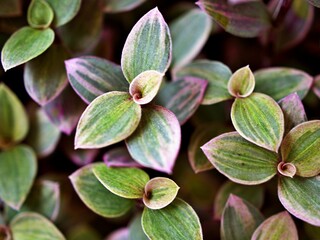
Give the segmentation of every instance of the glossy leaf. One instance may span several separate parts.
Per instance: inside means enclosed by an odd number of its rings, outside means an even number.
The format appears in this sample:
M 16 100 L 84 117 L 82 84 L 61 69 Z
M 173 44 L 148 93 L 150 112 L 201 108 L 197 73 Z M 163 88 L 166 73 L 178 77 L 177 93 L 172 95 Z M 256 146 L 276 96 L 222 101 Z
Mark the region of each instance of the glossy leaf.
M 283 113 L 284 113 L 285 127 L 285 135 L 294 127 L 308 120 L 307 119 L 303 104 L 300 99 L 298 95 L 295 93 L 293 93 L 280 100 L 278 103 L 281 108 Z
M 129 153 L 126 147 L 119 147 L 110 150 L 103 155 L 103 160 L 105 164 L 109 167 L 142 167 L 142 165 L 141 165 L 134 160 Z
M 63 46 L 56 45 L 52 45 L 46 52 L 35 59 L 29 62 L 25 65 L 24 74 L 24 81 L 25 87 L 28 93 L 32 98 L 35 101 L 41 105 L 45 105 L 47 103 L 51 101 L 61 93 L 67 84 L 67 78 L 64 67 L 64 60 L 68 57 L 68 53 L 66 51 Z
M 144 104 L 151 102 L 158 92 L 162 81 L 163 75 L 162 73 L 152 70 L 147 70 L 149 71 L 144 71 L 134 78 L 130 84 L 129 91 L 133 99 L 136 103 L 141 105 Z
M 65 61 L 65 64 L 70 84 L 80 97 L 88 104 L 96 98 L 104 93 L 111 91 L 128 91 L 128 84 L 124 77 L 122 72 L 121 67 L 107 60 L 100 58 L 88 56 L 83 57 L 75 58 Z
M 129 226 L 129 235 L 128 240 L 138 240 L 136 239 L 143 240 L 148 240 L 148 239 L 144 232 L 142 228 L 141 219 L 142 215 L 141 214 L 137 214 L 130 223 Z
M 264 94 L 258 93 L 252 93 L 249 97 L 243 98 L 237 98 L 232 106 L 231 113 L 231 118 L 233 125 L 239 134 L 246 139 L 251 142 L 257 145 L 272 151 L 278 152 L 283 136 L 284 132 L 284 116 L 281 109 L 277 103 L 270 97 Z
M 181 131 L 179 123 L 174 114 L 168 110 L 162 107 L 154 105 L 150 105 L 143 108 L 141 120 L 138 127 L 132 135 L 126 140 L 127 146 L 131 156 L 139 163 L 144 166 L 168 173 L 171 173 L 180 147 L 181 137 Z
M 263 203 L 264 199 L 264 192 L 263 187 L 259 185 L 255 186 L 248 186 L 237 184 L 233 182 L 229 181 L 227 181 L 219 190 L 215 198 L 214 205 L 214 217 L 215 219 L 219 219 L 221 218 L 224 207 L 228 199 L 230 194 L 236 195 L 237 196 L 247 201 L 258 209 L 260 209 Z
M 249 142 L 243 138 L 236 132 L 232 132 L 223 134 L 213 139 L 201 147 L 201 148 L 209 160 L 215 167 L 220 172 L 233 181 L 241 184 L 252 185 L 259 184 L 267 181 L 273 177 L 277 172 L 277 155 L 273 152 L 267 150 Z
M 10 149 L 0 152 L 0 198 L 8 205 L 15 210 L 19 210 L 21 206 L 25 200 L 31 188 L 34 181 L 37 170 L 37 165 L 35 153 L 33 152 L 31 148 L 23 145 L 19 145 Z
M 131 199 L 138 199 L 143 197 L 144 192 L 144 188 L 147 183 L 150 179 L 147 173 L 140 169 L 136 168 L 110 168 L 103 164 L 99 164 L 101 165 L 96 165 L 93 169 L 94 174 L 100 182 L 102 184 L 111 192 L 121 197 Z
M 30 27 L 23 27 L 17 31 L 13 34 L 11 36 L 7 41 L 4 46 L 1 53 L 1 57 L 2 65 L 5 71 L 27 62 L 43 53 L 44 51 L 48 49 L 53 42 L 54 38 L 54 32 L 49 28 L 44 30 L 34 29 Z
M 299 95 L 300 99 L 304 98 L 308 92 L 313 82 L 313 78 L 309 75 L 303 71 L 291 68 L 279 67 L 275 68 L 268 68 L 264 69 L 254 72 L 256 83 L 255 92 L 259 92 L 267 94 L 273 98 L 277 101 L 285 97 L 290 94 L 295 92 Z
M 142 226 L 144 231 L 149 239 L 188 239 L 199 240 L 203 239 L 202 236 L 202 231 L 199 219 L 196 213 L 192 208 L 192 207 L 182 200 L 178 198 L 166 207 L 162 209 L 158 210 L 154 210 L 147 208 L 144 209 L 142 216 Z
M 319 99 L 320 97 L 320 75 L 316 76 L 314 80 L 313 91 L 318 97 Z
M 122 92 L 117 92 L 112 92 L 106 93 L 93 100 L 82 115 L 78 123 L 75 139 L 75 148 L 98 148 L 105 147 L 123 140 L 130 136 L 138 126 L 141 115 L 141 107 L 133 101 L 128 93 Z
M 214 61 L 202 60 L 198 60 L 185 66 L 177 71 L 176 76 L 178 78 L 189 76 L 200 78 L 208 81 L 208 85 L 203 99 L 202 104 L 208 105 L 220 102 L 226 100 L 231 99 L 231 96 L 228 91 L 228 81 L 232 74 L 230 69 L 222 63 Z
M 304 177 L 310 177 L 318 175 L 320 172 L 320 120 L 316 120 L 312 121 L 309 121 L 301 124 L 292 129 L 285 137 L 281 146 L 281 153 L 283 161 L 293 164 L 297 170 L 297 175 Z
M 33 239 L 42 240 L 50 239 L 61 240 L 65 240 L 65 238 L 59 230 L 55 227 L 53 223 L 52 223 L 44 217 L 36 213 L 26 212 L 27 213 L 22 213 L 15 217 L 10 224 L 11 229 L 14 240 L 35 240 Z
M 278 185 L 278 193 L 279 199 L 282 204 L 291 214 L 300 219 L 311 224 L 316 226 L 320 226 L 320 200 L 319 196 L 320 188 L 320 177 L 318 176 L 310 178 L 304 178 L 295 176 L 294 178 L 280 177 Z
M 179 17 L 173 21 L 170 25 L 170 29 L 172 37 L 173 46 L 172 59 L 172 66 L 175 70 L 185 65 L 191 61 L 195 57 L 196 57 L 203 47 L 207 40 L 209 36 L 212 26 L 212 22 L 210 18 L 204 13 L 198 9 L 192 9 Z
M 236 196 L 231 194 L 229 197 L 223 212 L 221 222 L 221 230 L 220 228 L 221 236 L 221 240 L 250 240 L 252 235 L 255 230 L 263 220 L 263 216 L 261 214 L 256 208 L 246 201 Z
M 254 76 L 249 67 L 250 66 L 246 66 L 246 67 L 241 68 L 234 73 L 229 80 L 228 85 L 228 90 L 231 95 L 237 98 L 243 98 L 247 97 L 253 92 L 255 85 L 255 80 Z
M 22 104 L 15 94 L 4 84 L 0 82 L 0 143 L 0 148 L 5 147 L 18 142 L 24 139 L 29 129 L 29 122 L 26 113 Z
M 290 216 L 287 212 L 282 212 L 280 213 L 272 216 L 265 220 L 255 231 L 251 239 L 252 240 L 262 240 L 283 239 L 298 240 L 298 233 L 294 222 Z
M 21 0 L 2 0 L 1 3 L 0 13 L 0 17 L 11 17 L 18 16 L 22 14 L 22 7 Z
M 133 201 L 131 200 L 120 197 L 112 193 L 102 185 L 99 181 L 95 176 L 93 172 L 93 168 L 100 165 L 105 166 L 102 162 L 85 166 L 75 172 L 69 177 L 72 183 L 75 190 L 80 198 L 85 204 L 85 205 L 97 214 L 101 215 L 101 216 L 110 218 L 114 217 L 118 217 L 123 215 L 129 211 L 133 205 Z
M 234 35 L 241 37 L 257 37 L 262 32 L 266 30 L 270 27 L 271 23 L 271 19 L 269 15 L 267 7 L 265 5 L 262 1 L 254 0 L 256 1 L 241 1 L 235 4 L 231 4 L 227 1 L 205 0 L 199 0 L 196 4 L 204 11 L 208 14 L 223 28 L 228 32 Z
M 54 15 L 53 11 L 48 3 L 44 0 L 32 0 L 29 6 L 28 11 L 27 19 L 29 24 L 32 28 L 37 28 L 41 29 L 48 28 L 53 20 Z
M 147 0 L 104 0 L 105 4 L 104 5 L 104 11 L 106 12 L 115 13 L 129 11 L 137 7 L 141 4 L 145 2 Z
M 132 82 L 134 78 L 144 71 L 150 70 L 154 70 L 164 74 L 170 65 L 171 59 L 172 44 L 169 29 L 162 15 L 156 7 L 142 17 L 135 25 L 128 36 L 122 51 L 121 66 L 124 74 L 128 82 Z

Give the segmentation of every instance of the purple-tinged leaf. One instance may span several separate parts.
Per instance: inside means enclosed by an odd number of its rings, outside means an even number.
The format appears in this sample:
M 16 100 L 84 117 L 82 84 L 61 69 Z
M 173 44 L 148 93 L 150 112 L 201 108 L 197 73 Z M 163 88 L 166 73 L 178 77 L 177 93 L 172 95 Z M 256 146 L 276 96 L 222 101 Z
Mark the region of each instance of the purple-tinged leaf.
M 320 1 L 318 0 L 308 0 L 309 3 L 318 8 L 320 8 Z
M 140 168 L 143 166 L 142 165 L 138 163 L 132 158 L 127 149 L 128 148 L 123 147 L 119 147 L 110 150 L 103 155 L 103 160 L 108 167 L 136 167 Z
M 318 175 L 320 171 L 320 120 L 313 120 L 301 124 L 292 129 L 286 136 L 283 141 L 281 147 L 281 151 L 282 161 L 293 164 L 296 168 L 297 172 L 295 173 L 299 176 L 306 177 L 312 177 Z
M 251 239 L 252 240 L 264 240 L 281 239 L 286 240 L 284 239 L 291 240 L 298 240 L 298 233 L 294 222 L 290 216 L 286 211 L 279 213 L 270 217 L 263 222 L 255 231 Z
M 313 91 L 320 99 L 320 75 L 319 75 L 317 76 L 316 76 L 314 80 Z
M 64 133 L 69 135 L 73 131 L 76 126 L 79 119 L 86 106 L 75 93 L 70 86 L 67 86 L 58 97 L 44 106 L 44 110 L 47 115 L 53 124 L 54 124 Z
M 0 239 L 3 240 L 11 240 L 12 238 L 11 233 L 9 227 L 5 226 L 4 224 L 0 224 Z
M 293 178 L 297 171 L 296 167 L 294 167 L 296 166 L 290 163 L 280 162 L 277 167 L 278 173 L 282 175 L 283 176 L 284 176 L 288 177 Z
M 142 109 L 142 116 L 139 125 L 135 131 L 126 141 L 127 146 L 130 154 L 137 162 L 146 167 L 153 168 L 153 169 L 171 174 L 178 153 L 180 148 L 181 136 L 181 131 L 179 123 L 177 119 L 173 113 L 165 108 L 155 105 L 148 105 Z
M 320 200 L 319 196 L 320 188 L 320 176 L 316 176 L 311 178 L 304 178 L 296 176 L 294 178 L 282 177 L 279 178 L 278 187 L 278 195 L 279 199 L 282 204 L 291 214 L 300 219 L 313 225 L 320 227 Z
M 183 78 L 169 83 L 164 86 L 159 92 L 156 99 L 158 104 L 165 107 L 174 113 L 179 121 L 182 126 L 195 112 L 203 100 L 204 95 L 208 82 L 205 80 L 193 77 L 185 77 Z
M 217 1 L 219 0 L 199 0 L 196 4 L 204 11 L 208 14 L 223 28 L 228 32 L 234 35 L 241 37 L 257 37 L 262 32 L 268 29 L 271 25 L 271 19 L 269 15 L 268 10 L 263 1 L 257 0 L 238 2 L 235 4 L 229 4 L 227 0 Z
M 285 131 L 284 136 L 294 127 L 308 120 L 305 112 L 304 107 L 297 93 L 292 93 L 279 101 L 278 103 L 282 110 L 284 115 L 285 127 Z
M 220 172 L 226 176 L 231 180 L 240 184 L 251 185 L 259 184 L 267 181 L 273 177 L 277 172 L 276 165 L 278 160 L 277 158 L 277 154 L 266 149 L 260 147 L 246 140 L 236 132 L 232 132 L 223 134 L 213 139 L 201 147 L 201 148 L 209 160 L 215 167 Z
M 146 1 L 147 0 L 104 0 L 104 11 L 108 13 L 116 13 L 129 11 L 137 7 Z
M 122 72 L 121 67 L 107 60 L 101 58 L 89 56 L 85 56 L 83 57 L 75 58 L 65 61 L 65 64 L 70 84 L 80 97 L 88 104 L 96 98 L 104 93 L 111 91 L 128 91 L 128 83 L 124 77 Z
M 112 232 L 111 234 L 107 236 L 106 240 L 128 240 L 130 235 L 129 234 L 129 230 L 126 226 L 126 228 L 121 228 Z
M 233 97 L 240 98 L 248 97 L 253 91 L 255 86 L 255 79 L 253 74 L 249 66 L 248 66 L 241 68 L 234 73 L 233 74 L 230 78 L 228 84 L 228 90 L 229 92 Z
M 0 17 L 13 17 L 18 16 L 22 14 L 22 4 L 21 0 L 2 0 L 1 3 L 0 13 Z
M 155 70 L 164 74 L 168 68 L 171 62 L 171 56 L 172 46 L 170 32 L 168 27 L 162 15 L 156 7 L 142 17 L 135 25 L 128 36 L 122 51 L 121 65 L 124 75 L 129 83 L 133 81 L 133 79 L 141 73 L 148 70 Z
M 252 235 L 255 230 L 263 220 L 264 218 L 258 210 L 248 202 L 240 198 L 235 195 L 231 194 L 229 197 L 222 214 L 221 223 L 221 227 L 220 231 L 221 235 L 221 240 L 250 240 Z

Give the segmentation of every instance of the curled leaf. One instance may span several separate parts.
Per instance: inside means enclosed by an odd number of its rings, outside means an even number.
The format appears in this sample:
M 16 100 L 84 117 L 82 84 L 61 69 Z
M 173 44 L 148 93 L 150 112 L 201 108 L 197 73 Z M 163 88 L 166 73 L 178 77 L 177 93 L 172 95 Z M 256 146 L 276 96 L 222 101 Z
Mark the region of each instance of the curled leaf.
M 234 73 L 231 77 L 228 83 L 228 90 L 231 95 L 237 98 L 242 98 L 247 97 L 253 92 L 255 85 L 255 80 L 254 76 L 249 67 L 250 66 L 246 66 L 246 67 L 241 68 Z
M 48 3 L 44 0 L 32 0 L 29 6 L 28 11 L 28 15 L 27 17 L 29 25 L 34 28 L 40 28 L 40 29 L 49 27 L 51 23 L 53 20 L 54 15 L 53 11 Z
M 280 162 L 277 167 L 277 169 L 280 174 L 284 176 L 293 178 L 296 173 L 297 169 L 296 169 L 295 165 L 294 165 L 291 163 Z

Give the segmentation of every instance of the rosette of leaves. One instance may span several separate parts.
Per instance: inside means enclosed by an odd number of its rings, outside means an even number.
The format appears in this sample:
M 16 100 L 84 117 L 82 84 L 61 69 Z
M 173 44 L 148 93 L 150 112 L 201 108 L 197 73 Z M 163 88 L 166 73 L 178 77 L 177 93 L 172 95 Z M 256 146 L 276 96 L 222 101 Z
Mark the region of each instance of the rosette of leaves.
M 157 177 L 150 180 L 149 175 L 142 170 L 137 168 L 109 168 L 103 163 L 94 163 L 81 168 L 70 176 L 71 181 L 78 195 L 88 208 L 101 216 L 109 218 L 122 216 L 131 210 L 135 202 L 139 203 L 143 202 L 144 208 L 141 219 L 141 223 L 137 223 L 138 227 L 142 225 L 144 234 L 150 239 L 202 239 L 202 232 L 199 220 L 193 209 L 184 201 L 176 197 L 179 188 L 175 182 L 170 179 L 162 177 Z
M 320 204 L 318 194 L 319 190 L 320 156 L 320 120 L 307 121 L 303 106 L 298 94 L 292 94 L 281 100 L 279 104 L 270 97 L 261 93 L 251 93 L 254 86 L 254 76 L 250 74 L 251 78 L 242 78 L 243 74 L 236 72 L 232 77 L 229 83 L 229 92 L 236 97 L 232 106 L 231 115 L 232 122 L 237 132 L 225 133 L 211 140 L 201 147 L 207 157 L 217 170 L 233 181 L 242 184 L 253 185 L 265 182 L 278 174 L 278 194 L 280 201 L 285 208 L 296 217 L 314 225 L 320 226 Z M 253 83 L 244 85 L 244 81 Z

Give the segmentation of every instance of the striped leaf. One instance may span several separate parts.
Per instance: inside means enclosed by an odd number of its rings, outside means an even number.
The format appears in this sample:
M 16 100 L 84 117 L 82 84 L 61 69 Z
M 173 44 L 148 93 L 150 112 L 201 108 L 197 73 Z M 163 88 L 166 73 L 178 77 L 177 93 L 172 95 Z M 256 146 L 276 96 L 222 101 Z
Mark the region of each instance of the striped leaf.
M 313 225 L 320 227 L 320 200 L 319 196 L 320 188 L 320 176 L 309 178 L 296 177 L 292 178 L 284 177 L 279 177 L 278 188 L 278 195 L 279 199 L 282 204 L 291 214 L 300 219 Z
M 110 150 L 103 155 L 103 160 L 105 164 L 109 167 L 143 167 L 133 159 L 129 153 L 126 147 L 119 147 Z
M 277 154 L 251 143 L 243 138 L 236 132 L 232 132 L 223 134 L 213 139 L 201 147 L 201 148 L 209 160 L 215 167 L 220 172 L 226 176 L 231 180 L 240 184 L 251 185 L 259 184 L 267 181 L 273 177 L 277 172 Z
M 127 38 L 122 52 L 121 63 L 122 69 L 125 76 L 129 83 L 133 81 L 133 79 L 141 73 L 148 70 L 155 70 L 164 74 L 168 68 L 171 62 L 171 58 L 172 44 L 169 29 L 162 15 L 156 7 L 146 14 L 135 24 Z
M 44 105 L 51 101 L 59 95 L 67 85 L 67 77 L 65 71 L 64 64 L 64 60 L 68 58 L 68 54 L 62 45 L 52 45 L 47 51 L 35 59 L 29 62 L 25 65 L 24 72 L 24 84 L 27 91 L 29 95 L 34 101 L 43 106 Z
M 203 47 L 207 40 L 209 36 L 212 26 L 212 22 L 210 18 L 204 13 L 198 9 L 193 9 L 180 16 L 172 22 L 169 26 L 171 32 L 173 45 L 172 54 L 172 66 L 175 70 L 185 65 L 191 61 L 195 57 L 196 57 Z
M 169 205 L 176 198 L 179 188 L 179 186 L 172 180 L 168 178 L 161 177 L 157 177 L 152 179 L 145 185 L 145 191 L 143 198 L 144 205 L 148 207 L 148 208 L 156 210 L 157 209 L 161 209 Z
M 133 101 L 128 93 L 122 92 L 117 92 L 113 91 L 104 94 L 95 99 L 86 109 L 83 113 L 78 123 L 75 139 L 75 148 L 100 148 L 114 144 L 123 140 L 130 136 L 138 126 L 141 116 L 141 107 Z
M 281 153 L 283 161 L 293 164 L 296 168 L 297 171 L 296 174 L 303 177 L 310 177 L 318 175 L 320 172 L 320 120 L 316 120 L 312 121 L 309 121 L 301 124 L 292 129 L 286 136 L 283 141 L 281 147 Z
M 0 82 L 0 143 L 0 148 L 5 147 L 18 142 L 24 139 L 29 129 L 29 122 L 26 113 L 22 104 L 15 94 L 4 84 Z
M 236 36 L 243 37 L 257 37 L 261 33 L 269 28 L 271 24 L 271 19 L 266 5 L 261 1 L 241 1 L 231 4 L 227 1 L 205 0 L 199 0 L 196 4 L 204 11 L 208 14 L 226 31 Z
M 231 114 L 231 118 L 233 125 L 239 134 L 246 139 L 251 142 L 257 145 L 272 151 L 278 152 L 283 136 L 284 132 L 284 116 L 281 109 L 277 103 L 270 97 L 264 94 L 258 93 L 252 93 L 249 97 L 243 98 L 237 98 L 234 102 L 232 106 Z
M 253 206 L 245 200 L 240 198 L 235 195 L 231 194 L 229 197 L 222 214 L 220 234 L 221 236 L 221 240 L 250 240 L 252 235 L 255 230 L 263 220 L 264 218 L 258 210 Z
M 182 200 L 177 197 L 171 204 L 164 208 L 159 210 L 153 210 L 145 207 L 142 216 L 142 226 L 145 233 L 149 239 L 182 239 L 203 240 L 202 231 L 199 219 L 196 213 L 192 208 L 192 207 Z
M 1 59 L 2 65 L 5 71 L 27 62 L 32 59 L 38 56 L 48 49 L 53 42 L 54 38 L 54 31 L 49 28 L 44 30 L 34 29 L 30 27 L 23 27 L 17 31 L 13 34 L 11 36 L 7 41 L 4 46 L 1 53 Z
M 181 131 L 179 123 L 174 114 L 168 110 L 162 107 L 154 105 L 148 105 L 142 109 L 142 117 L 139 125 L 135 131 L 126 141 L 127 146 L 130 154 L 137 162 L 146 167 L 149 167 L 162 172 L 171 173 L 180 147 L 181 137 Z
M 129 238 L 126 240 L 148 240 L 148 239 L 142 228 L 141 219 L 142 215 L 141 214 L 137 214 L 130 223 L 129 226 Z
M 145 2 L 147 0 L 104 0 L 104 11 L 106 12 L 115 13 L 129 11 L 137 7 L 141 4 Z
M 126 213 L 132 208 L 134 201 L 120 197 L 112 193 L 102 185 L 99 181 L 95 176 L 93 172 L 93 168 L 100 165 L 106 166 L 102 163 L 96 163 L 87 165 L 81 168 L 75 172 L 69 177 L 75 190 L 80 198 L 88 208 L 89 208 L 95 213 L 104 217 L 111 218 L 122 216 Z
M 133 99 L 136 103 L 141 105 L 144 104 L 151 102 L 158 92 L 164 75 L 161 73 L 153 70 L 149 70 L 141 73 L 133 79 L 131 83 L 130 84 L 129 91 Z
M 264 69 L 254 72 L 255 80 L 256 78 L 256 83 L 255 92 L 259 92 L 267 94 L 273 98 L 277 101 L 283 98 L 292 93 L 296 92 L 302 100 L 305 97 L 309 90 L 313 82 L 313 78 L 309 75 L 303 71 L 291 68 L 279 67 L 277 68 L 268 68 Z
M 320 75 L 319 75 L 315 77 L 313 88 L 313 92 L 318 96 L 319 99 L 320 97 Z
M 65 240 L 65 238 L 52 222 L 51 222 L 44 217 L 36 213 L 30 212 L 25 212 L 27 213 L 22 213 L 17 216 L 13 220 L 10 224 L 11 231 L 14 239 L 17 240 L 32 240 L 36 239 L 40 240 L 49 239 L 61 240 Z
M 37 163 L 35 154 L 30 147 L 23 145 L 19 145 L 4 151 L 0 152 L 0 198 L 8 205 L 15 210 L 19 210 L 22 205 L 26 199 L 27 196 L 30 191 L 34 181 L 37 170 Z
M 93 169 L 94 174 L 100 182 L 102 184 L 111 192 L 121 197 L 129 199 L 137 199 L 142 198 L 144 194 L 144 190 L 145 186 L 150 179 L 147 173 L 140 169 L 136 168 L 108 168 L 105 164 L 96 165 Z
M 283 239 L 298 240 L 298 233 L 294 222 L 288 213 L 285 211 L 272 216 L 265 220 L 255 231 L 251 239 L 252 240 L 272 240 Z
M 261 209 L 264 199 L 264 190 L 262 186 L 261 185 L 251 186 L 240 185 L 230 181 L 227 181 L 219 190 L 215 198 L 214 205 L 214 218 L 218 220 L 221 218 L 224 207 L 228 199 L 230 194 L 236 195 L 237 196 L 247 201 L 257 208 L 257 209 Z
M 165 107 L 174 113 L 178 120 L 182 126 L 195 112 L 201 103 L 202 102 L 207 85 L 207 81 L 198 78 L 192 77 L 185 77 L 176 81 L 166 84 L 159 92 L 156 99 L 158 104 Z
M 278 103 L 281 108 L 284 115 L 285 127 L 285 132 L 284 136 L 294 127 L 308 120 L 305 112 L 304 107 L 302 102 L 297 94 L 298 93 L 293 93 L 280 100 Z
M 33 28 L 43 29 L 48 28 L 53 20 L 54 15 L 53 11 L 48 3 L 44 0 L 32 0 L 28 8 L 27 20 L 28 20 L 29 25 Z
M 254 76 L 249 67 L 250 66 L 246 66 L 246 67 L 241 68 L 234 73 L 230 78 L 228 84 L 228 90 L 231 95 L 237 98 L 242 98 L 247 97 L 253 92 L 255 85 L 255 80 Z
M 104 93 L 111 91 L 128 91 L 128 84 L 124 77 L 122 72 L 121 67 L 107 60 L 101 58 L 89 56 L 85 56 L 83 57 L 75 58 L 65 61 L 65 64 L 69 81 L 72 87 L 83 100 L 88 104 L 96 98 Z
M 208 86 L 205 92 L 204 98 L 201 104 L 208 105 L 216 103 L 227 100 L 232 98 L 228 91 L 228 81 L 232 74 L 230 69 L 222 63 L 215 61 L 201 60 L 197 60 L 187 65 L 180 69 L 176 73 L 176 77 L 179 78 L 190 76 L 200 78 L 208 81 Z

